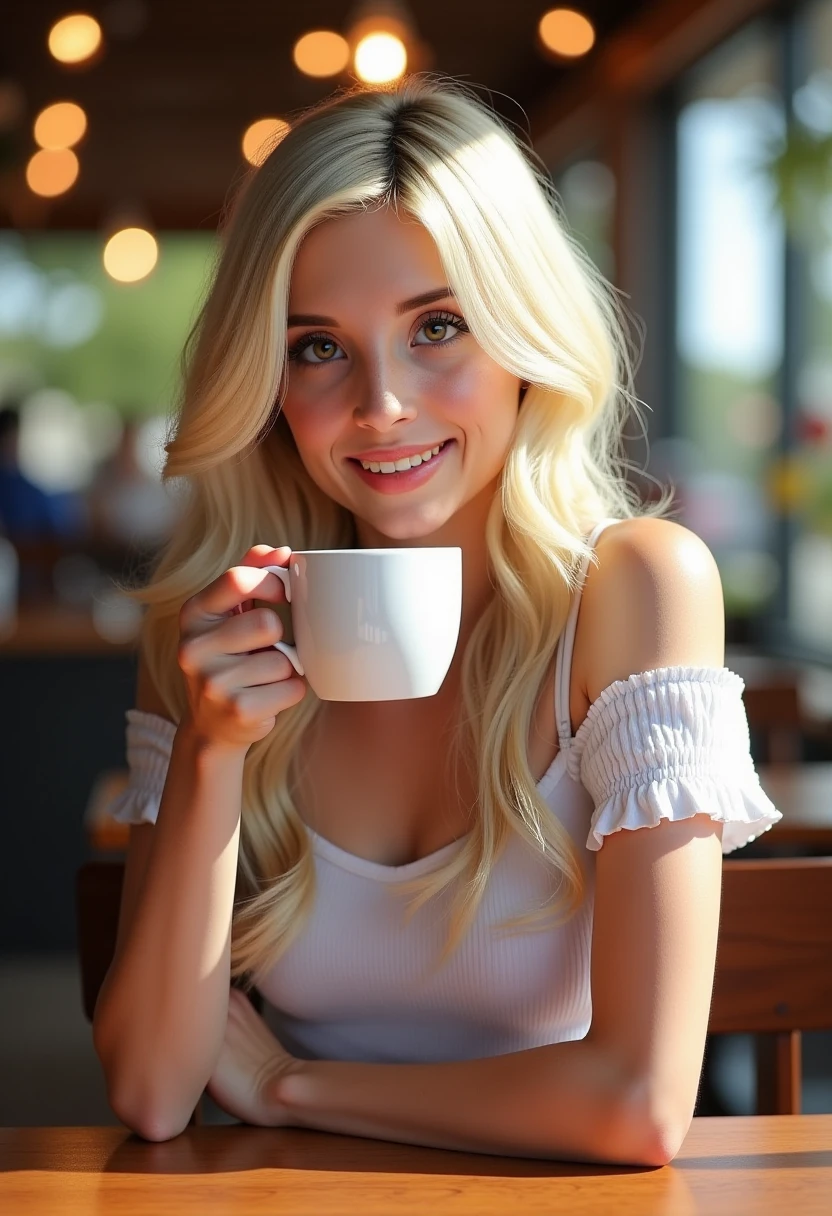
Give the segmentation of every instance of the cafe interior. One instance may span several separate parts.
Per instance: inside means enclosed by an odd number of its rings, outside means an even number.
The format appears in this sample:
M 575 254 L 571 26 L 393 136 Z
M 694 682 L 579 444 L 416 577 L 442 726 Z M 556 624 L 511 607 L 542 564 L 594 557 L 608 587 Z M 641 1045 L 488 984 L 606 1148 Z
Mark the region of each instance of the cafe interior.
M 140 608 L 128 597 L 177 524 L 177 487 L 161 480 L 163 451 L 178 393 L 181 351 L 211 273 L 228 199 L 303 108 L 356 81 L 386 82 L 409 72 L 444 73 L 473 85 L 508 123 L 526 135 L 554 181 L 565 224 L 619 293 L 639 347 L 635 389 L 647 410 L 625 435 L 634 483 L 646 500 L 674 486 L 674 517 L 706 541 L 720 568 L 726 611 L 726 665 L 742 677 L 754 762 L 783 820 L 726 865 L 723 938 L 697 1115 L 832 1114 L 832 849 L 832 0 L 593 0 L 551 9 L 544 0 L 460 0 L 439 9 L 396 0 L 311 0 L 295 5 L 239 0 L 102 0 L 80 8 L 39 0 L 6 14 L 0 58 L 0 654 L 3 848 L 0 854 L 0 1127 L 118 1126 L 92 1045 L 90 1015 L 112 949 L 127 828 L 107 813 L 126 780 L 125 712 L 134 702 Z M 228 1119 L 206 1096 L 202 1118 L 208 1125 Z

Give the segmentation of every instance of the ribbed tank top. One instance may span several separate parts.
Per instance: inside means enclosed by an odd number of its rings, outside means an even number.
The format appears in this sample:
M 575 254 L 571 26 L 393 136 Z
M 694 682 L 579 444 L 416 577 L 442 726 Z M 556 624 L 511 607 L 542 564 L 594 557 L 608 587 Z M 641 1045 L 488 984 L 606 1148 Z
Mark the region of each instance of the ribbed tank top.
M 435 870 L 465 845 L 465 836 L 427 856 L 401 866 L 387 866 L 355 856 L 308 829 L 315 859 L 316 893 L 313 910 L 301 934 L 258 985 L 266 1001 L 265 1017 L 287 1050 L 301 1058 L 382 1062 L 438 1062 L 495 1055 L 586 1036 L 591 1018 L 589 975 L 595 855 L 585 847 L 594 803 L 582 784 L 567 769 L 567 753 L 572 741 L 569 707 L 570 670 L 582 587 L 589 559 L 585 559 L 556 652 L 555 708 L 560 750 L 537 786 L 540 796 L 573 839 L 585 876 L 585 897 L 578 911 L 562 926 L 507 936 L 497 926 L 550 900 L 560 876 L 519 837 L 513 835 L 494 867 L 475 920 L 456 951 L 440 970 L 432 971 L 447 937 L 451 891 L 432 898 L 405 924 L 406 901 L 397 889 L 402 883 Z M 603 520 L 591 532 L 587 542 L 593 547 L 604 528 L 615 520 Z

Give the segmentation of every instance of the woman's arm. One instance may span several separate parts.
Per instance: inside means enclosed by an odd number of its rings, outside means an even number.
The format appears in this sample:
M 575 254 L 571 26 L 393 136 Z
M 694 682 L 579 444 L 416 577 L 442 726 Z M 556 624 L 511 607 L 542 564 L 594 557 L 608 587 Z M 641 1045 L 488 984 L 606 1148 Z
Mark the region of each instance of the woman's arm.
M 721 883 L 721 826 L 703 814 L 607 837 L 597 859 L 591 971 L 593 1018 L 587 1038 L 492 1058 L 455 1063 L 399 1065 L 308 1062 L 278 1084 L 279 1097 L 300 1126 L 440 1147 L 514 1155 L 659 1165 L 674 1157 L 690 1125 L 700 1075 L 714 972 Z M 590 570 L 579 619 L 582 652 L 593 659 L 585 665 L 587 697 L 591 702 L 612 682 L 644 669 L 677 665 L 724 666 L 722 592 L 714 560 L 702 542 L 677 524 L 647 519 L 619 524 L 605 532 L 598 544 L 599 568 Z
M 105 1072 L 110 1103 L 121 1120 L 150 1140 L 165 1139 L 184 1129 L 210 1075 L 225 1033 L 230 981 L 230 932 L 237 863 L 244 753 L 213 752 L 180 728 L 177 732 L 157 822 L 130 830 L 135 837 L 128 855 L 116 953 L 98 997 L 93 1024 L 94 1044 Z M 166 716 L 167 711 L 150 685 L 141 660 L 136 706 Z

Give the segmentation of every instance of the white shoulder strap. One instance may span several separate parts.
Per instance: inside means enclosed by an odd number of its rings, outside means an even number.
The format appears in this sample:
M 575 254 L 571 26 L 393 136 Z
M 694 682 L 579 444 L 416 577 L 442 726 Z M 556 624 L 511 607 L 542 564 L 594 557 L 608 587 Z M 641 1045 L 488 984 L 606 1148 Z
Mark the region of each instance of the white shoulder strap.
M 581 566 L 578 587 L 574 593 L 566 623 L 559 639 L 556 654 L 555 685 L 555 712 L 560 749 L 565 750 L 569 747 L 572 737 L 569 704 L 570 680 L 573 650 L 582 591 L 589 564 L 589 558 L 585 557 Z M 620 521 L 608 517 L 596 524 L 587 539 L 588 545 L 593 548 L 603 530 L 609 525 Z

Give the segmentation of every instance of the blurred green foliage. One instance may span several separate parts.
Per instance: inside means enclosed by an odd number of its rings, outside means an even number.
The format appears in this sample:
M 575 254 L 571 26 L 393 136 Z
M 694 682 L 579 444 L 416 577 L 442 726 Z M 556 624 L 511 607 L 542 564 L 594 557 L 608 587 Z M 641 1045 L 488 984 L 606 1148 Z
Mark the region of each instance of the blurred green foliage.
M 0 358 L 5 380 L 30 390 L 47 386 L 66 390 L 80 403 L 106 401 L 126 417 L 166 413 L 178 396 L 181 350 L 210 283 L 217 246 L 216 234 L 166 232 L 158 235 L 160 258 L 148 278 L 133 284 L 117 283 L 105 272 L 102 262 L 103 236 L 95 233 L 53 233 L 22 236 L 23 252 L 31 264 L 47 275 L 67 273 L 99 291 L 103 306 L 102 324 L 91 338 L 76 347 L 49 346 L 36 332 L 19 338 L 0 335 Z

